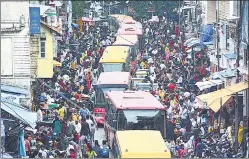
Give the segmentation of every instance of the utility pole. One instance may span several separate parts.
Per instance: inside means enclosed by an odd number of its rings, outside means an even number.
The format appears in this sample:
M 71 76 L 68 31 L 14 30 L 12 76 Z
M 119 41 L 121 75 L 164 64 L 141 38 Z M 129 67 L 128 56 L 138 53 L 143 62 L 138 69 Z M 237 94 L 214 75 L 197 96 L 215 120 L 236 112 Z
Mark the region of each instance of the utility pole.
M 218 67 L 218 73 L 220 70 L 220 57 L 219 42 L 219 1 L 216 1 L 216 37 L 217 35 L 216 39 L 218 39 L 216 41 L 217 55 L 216 55 Z
M 235 112 L 235 150 L 237 153 L 238 149 L 238 132 L 240 119 L 239 116 L 239 110 L 238 95 L 238 91 L 236 94 Z M 241 21 L 242 11 L 241 13 L 242 7 L 242 0 L 239 1 L 240 9 L 240 16 L 239 14 L 240 18 L 239 21 L 237 21 L 237 27 L 236 31 L 237 35 L 236 38 L 237 36 L 237 55 L 236 64 L 237 68 L 241 65 L 239 65 L 240 57 L 240 29 L 241 31 L 240 26 L 241 28 L 240 24 L 242 23 L 238 22 Z M 239 70 L 237 69 L 237 77 L 236 82 L 237 83 L 241 82 L 240 81 L 240 74 Z

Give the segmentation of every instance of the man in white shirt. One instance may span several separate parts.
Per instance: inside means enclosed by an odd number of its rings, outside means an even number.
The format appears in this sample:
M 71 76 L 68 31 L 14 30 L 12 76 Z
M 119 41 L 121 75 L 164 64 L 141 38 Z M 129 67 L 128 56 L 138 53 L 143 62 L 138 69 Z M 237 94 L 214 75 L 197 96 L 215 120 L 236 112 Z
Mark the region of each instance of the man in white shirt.
M 37 122 L 42 122 L 43 121 L 43 117 L 41 109 L 38 107 L 37 114 Z
M 75 129 L 77 133 L 80 133 L 81 129 L 81 123 L 77 122 L 79 121 L 77 119 L 75 122 Z
M 152 74 L 155 72 L 155 67 L 153 63 L 152 67 L 151 65 L 149 69 L 151 75 Z
M 108 39 L 107 38 L 105 44 L 107 45 L 111 45 L 111 41 Z
M 87 115 L 86 118 L 86 122 L 87 122 L 89 126 L 89 130 L 91 130 L 91 125 L 94 124 L 92 120 L 91 120 L 89 115 Z

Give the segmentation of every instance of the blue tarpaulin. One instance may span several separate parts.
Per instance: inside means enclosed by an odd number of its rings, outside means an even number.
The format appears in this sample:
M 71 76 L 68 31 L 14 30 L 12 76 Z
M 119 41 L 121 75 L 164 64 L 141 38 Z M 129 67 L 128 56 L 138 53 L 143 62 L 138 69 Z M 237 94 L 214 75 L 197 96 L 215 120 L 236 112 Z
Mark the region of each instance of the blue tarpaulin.
M 202 31 L 200 37 L 200 42 L 204 44 L 213 44 L 213 34 L 214 32 L 213 25 L 209 24 L 205 25 L 204 25 L 202 29 Z
M 237 58 L 237 54 L 235 53 L 227 53 L 229 54 L 224 54 L 224 56 L 230 59 L 236 59 Z

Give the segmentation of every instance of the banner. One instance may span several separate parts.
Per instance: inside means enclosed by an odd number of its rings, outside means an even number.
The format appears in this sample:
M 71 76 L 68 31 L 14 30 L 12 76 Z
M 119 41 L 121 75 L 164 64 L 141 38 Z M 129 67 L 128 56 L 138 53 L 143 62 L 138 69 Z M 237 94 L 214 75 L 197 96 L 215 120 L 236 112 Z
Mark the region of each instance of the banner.
M 40 34 L 40 7 L 29 7 L 30 23 L 30 34 Z

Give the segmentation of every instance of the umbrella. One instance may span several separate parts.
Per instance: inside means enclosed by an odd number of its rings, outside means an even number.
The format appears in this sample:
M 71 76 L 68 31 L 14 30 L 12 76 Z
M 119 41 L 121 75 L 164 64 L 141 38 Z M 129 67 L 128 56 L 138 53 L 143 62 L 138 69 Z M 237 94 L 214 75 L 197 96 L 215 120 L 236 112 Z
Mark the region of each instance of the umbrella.
M 192 47 L 196 45 L 200 44 L 200 40 L 199 39 L 195 39 L 197 40 L 194 40 L 187 44 L 187 47 Z
M 173 92 L 172 91 L 174 90 L 175 86 L 173 83 L 169 83 L 167 87 L 169 91 Z
M 82 21 L 87 22 L 92 22 L 93 20 L 89 18 L 85 17 L 82 17 Z
M 57 104 L 51 103 L 53 104 L 49 104 L 48 107 L 50 109 L 56 108 L 57 106 Z
M 194 40 L 199 40 L 196 38 L 191 38 L 189 39 L 184 42 L 184 46 L 185 46 L 189 45 L 187 44 L 193 41 Z
M 190 95 L 190 93 L 189 92 L 185 92 L 184 95 L 185 97 L 189 97 Z
M 70 79 L 70 78 L 66 73 L 65 76 L 64 74 L 62 78 L 66 81 L 69 81 Z

